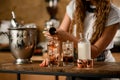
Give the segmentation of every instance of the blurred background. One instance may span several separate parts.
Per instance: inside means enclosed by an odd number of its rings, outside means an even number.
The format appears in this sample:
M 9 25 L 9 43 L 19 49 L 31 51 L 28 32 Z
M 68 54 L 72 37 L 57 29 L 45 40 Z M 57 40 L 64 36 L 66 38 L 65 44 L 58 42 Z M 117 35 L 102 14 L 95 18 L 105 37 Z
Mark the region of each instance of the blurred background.
M 16 15 L 16 19 L 18 23 L 23 24 L 35 25 L 38 31 L 38 39 L 37 44 L 45 45 L 44 44 L 44 43 L 46 40 L 42 33 L 45 27 L 47 22 L 51 20 L 53 20 L 59 26 L 64 16 L 65 10 L 66 10 L 66 6 L 69 2 L 71 0 L 0 0 L 0 56 L 0 61 L 12 59 L 14 58 L 9 54 L 1 52 L 3 49 L 7 50 L 5 49 L 9 47 L 5 47 L 8 46 L 8 39 L 6 35 L 1 35 L 2 34 L 1 32 L 5 32 L 9 31 L 6 29 L 10 27 L 10 21 L 12 18 L 11 12 L 14 11 L 15 15 Z M 115 43 L 115 48 L 112 49 L 112 50 L 117 61 L 120 61 L 119 54 L 120 56 L 120 29 L 119 29 L 114 39 Z M 38 75 L 40 76 L 34 75 L 22 75 L 23 80 L 33 80 L 33 79 L 37 80 L 42 79 L 50 80 L 54 80 L 54 76 L 48 76 Z M 8 74 L 0 74 L 0 80 L 9 80 L 9 78 L 10 76 L 12 80 L 16 80 L 16 75 Z M 111 0 L 116 6 L 120 7 L 120 0 Z M 54 3 L 55 7 L 56 8 L 48 8 L 54 5 L 49 1 L 58 1 Z M 65 80 L 65 78 L 64 77 L 60 77 L 60 80 Z M 38 47 L 41 48 L 41 46 Z M 39 49 L 38 52 L 40 52 Z M 8 57 L 5 57 L 6 56 Z
M 66 10 L 66 6 L 69 2 L 71 0 L 0 0 L 0 33 L 3 32 L 7 32 L 7 28 L 11 27 L 10 26 L 10 21 L 12 18 L 11 12 L 14 11 L 17 22 L 21 24 L 26 24 L 35 25 L 37 28 L 38 32 L 37 36 L 38 34 L 37 45 L 38 43 L 40 48 L 41 46 L 41 45 L 44 45 L 46 40 L 42 33 L 42 32 L 46 26 L 46 23 L 52 19 L 54 19 L 54 23 L 55 21 L 58 27 L 61 22 L 64 16 L 65 10 Z M 119 29 L 114 40 L 115 42 L 115 48 L 111 50 L 115 52 L 120 52 L 120 31 Z M 0 35 L 0 49 L 4 49 L 7 46 L 8 40 L 7 36 L 3 35 Z M 120 7 L 120 1 L 118 0 L 111 0 L 111 2 L 113 2 L 116 6 Z M 52 8 L 52 9 L 50 8 L 51 6 Z M 43 47 L 45 46 L 42 46 Z
M 14 12 L 16 16 L 16 20 L 20 23 L 20 22 L 24 22 L 24 24 L 33 23 L 35 23 L 37 26 L 40 32 L 41 31 L 42 31 L 45 25 L 46 21 L 48 21 L 50 19 L 50 15 L 49 15 L 47 10 L 47 6 L 49 6 L 49 2 L 48 1 L 50 0 L 0 0 L 0 21 L 7 20 L 7 21 L 11 20 L 12 16 L 11 15 L 11 11 L 15 11 Z M 60 22 L 61 21 L 64 15 L 66 7 L 65 9 L 65 7 L 68 3 L 71 0 L 58 0 L 57 8 L 58 8 L 56 16 L 56 20 L 57 18 Z M 40 34 L 40 41 L 44 41 L 42 34 Z
M 32 24 L 36 26 L 38 30 L 38 38 L 37 43 L 40 44 L 38 43 L 42 44 L 46 40 L 42 33 L 42 32 L 44 29 L 46 25 L 46 23 L 52 19 L 54 19 L 57 23 L 58 21 L 58 27 L 61 22 L 64 16 L 65 10 L 66 10 L 66 6 L 69 2 L 71 0 L 0 0 L 0 32 L 5 32 L 8 30 L 6 29 L 10 27 L 10 22 L 9 22 L 12 18 L 11 12 L 14 11 L 16 18 L 17 22 L 21 24 Z M 112 49 L 112 51 L 120 51 L 120 47 L 119 49 L 120 43 L 120 31 L 119 29 L 114 40 L 115 42 L 115 49 Z M 2 45 L 2 43 L 5 44 L 3 43 L 8 43 L 8 41 L 7 37 L 2 35 L 2 37 L 0 34 L 0 43 L 2 47 L 3 47 L 7 45 Z M 120 1 L 118 0 L 111 0 L 111 2 L 113 2 L 116 6 L 120 7 Z M 56 1 L 53 3 L 51 3 L 51 1 Z M 55 8 L 48 8 L 50 7 L 54 7 L 55 5 Z
M 9 31 L 6 29 L 10 27 L 10 21 L 12 18 L 11 12 L 14 11 L 16 19 L 19 24 L 24 24 L 35 25 L 37 28 L 38 32 L 37 36 L 38 34 L 37 43 L 39 48 L 43 47 L 45 47 L 40 45 L 44 45 L 46 40 L 42 33 L 42 32 L 46 26 L 46 23 L 51 20 L 55 22 L 59 27 L 59 24 L 61 21 L 63 17 L 65 12 L 66 6 L 70 0 L 0 0 L 0 34 L 1 32 L 5 32 Z M 8 43 L 7 45 L 8 41 L 9 41 L 7 36 L 5 35 L 0 35 L 0 50 L 6 50 Z

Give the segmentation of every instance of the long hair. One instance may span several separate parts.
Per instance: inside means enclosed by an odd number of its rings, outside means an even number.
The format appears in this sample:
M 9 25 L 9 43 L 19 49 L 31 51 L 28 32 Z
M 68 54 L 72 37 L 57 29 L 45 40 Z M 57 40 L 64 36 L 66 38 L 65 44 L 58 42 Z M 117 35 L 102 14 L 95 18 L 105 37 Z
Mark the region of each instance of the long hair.
M 91 42 L 92 45 L 95 41 L 97 41 L 98 38 L 101 37 L 102 34 L 105 28 L 105 27 L 108 17 L 110 10 L 110 1 L 108 0 L 96 0 L 97 2 L 95 13 L 95 17 L 96 17 L 95 23 L 93 27 L 93 31 L 94 31 L 92 36 L 90 40 Z M 73 25 L 76 24 L 77 30 L 76 28 L 77 32 L 76 30 L 77 38 L 81 38 L 79 37 L 79 33 L 83 33 L 84 29 L 84 25 L 82 24 L 84 24 L 84 20 L 86 15 L 86 11 L 85 0 L 76 0 L 75 4 L 76 2 L 76 7 L 75 11 L 73 15 L 73 19 L 70 26 L 69 32 L 72 33 L 72 31 L 74 27 Z

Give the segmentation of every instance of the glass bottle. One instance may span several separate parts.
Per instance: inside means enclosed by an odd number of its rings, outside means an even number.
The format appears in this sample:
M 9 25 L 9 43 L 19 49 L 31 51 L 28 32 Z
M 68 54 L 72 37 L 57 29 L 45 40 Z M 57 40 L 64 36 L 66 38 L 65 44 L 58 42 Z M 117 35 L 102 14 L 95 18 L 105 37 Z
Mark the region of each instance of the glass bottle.
M 78 43 L 78 58 L 77 63 L 78 67 L 83 68 L 89 68 L 93 67 L 93 60 L 91 58 L 91 46 L 90 42 L 85 35 L 84 37 L 82 33 L 80 33 L 80 41 Z
M 49 59 L 49 66 L 59 66 L 60 64 L 60 59 L 61 61 L 60 56 L 60 42 L 56 36 L 52 36 L 54 37 L 48 41 L 47 47 Z M 55 29 L 53 25 L 51 25 L 49 31 L 49 32 L 51 35 L 55 35 L 56 33 L 56 27 Z
M 54 27 L 50 27 L 49 32 L 51 35 L 55 35 L 56 33 L 56 28 Z
M 17 26 L 18 28 L 18 23 L 17 23 L 15 15 L 13 11 L 11 12 L 12 16 L 11 23 L 12 27 L 16 28 Z
M 78 59 L 91 59 L 91 50 L 90 41 L 85 37 L 87 36 L 82 36 L 84 35 L 80 33 L 80 41 L 78 43 Z

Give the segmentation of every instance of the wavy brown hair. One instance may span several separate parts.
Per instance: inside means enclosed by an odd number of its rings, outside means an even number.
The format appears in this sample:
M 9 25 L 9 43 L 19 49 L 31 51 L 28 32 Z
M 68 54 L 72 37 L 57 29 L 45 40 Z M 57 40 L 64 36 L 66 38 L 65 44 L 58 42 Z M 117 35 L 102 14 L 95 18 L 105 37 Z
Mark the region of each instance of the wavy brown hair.
M 97 3 L 95 12 L 95 16 L 96 18 L 95 23 L 93 27 L 93 32 L 94 30 L 92 37 L 90 41 L 91 41 L 91 45 L 92 44 L 96 41 L 97 41 L 98 38 L 101 37 L 102 34 L 105 28 L 106 22 L 108 18 L 109 13 L 111 8 L 110 5 L 110 0 L 96 0 Z M 75 4 L 76 2 L 76 7 L 75 11 L 73 15 L 73 19 L 70 26 L 69 32 L 72 33 L 73 28 L 74 26 L 72 25 L 76 24 L 77 30 L 76 28 L 77 32 L 76 30 L 77 38 L 79 38 L 79 33 L 83 33 L 84 29 L 84 25 L 83 27 L 85 17 L 86 15 L 86 11 L 85 0 L 76 0 Z

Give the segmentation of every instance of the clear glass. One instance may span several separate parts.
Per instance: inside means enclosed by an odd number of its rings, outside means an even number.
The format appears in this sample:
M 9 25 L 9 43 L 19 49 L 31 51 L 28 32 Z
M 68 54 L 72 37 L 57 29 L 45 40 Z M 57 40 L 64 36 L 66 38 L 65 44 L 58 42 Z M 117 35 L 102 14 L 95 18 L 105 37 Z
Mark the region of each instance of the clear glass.
M 63 58 L 63 66 L 73 66 L 74 64 L 74 46 L 73 42 L 68 41 L 66 42 L 62 42 L 62 46 Z
M 60 64 L 60 44 L 58 40 L 56 39 L 52 39 L 54 40 L 50 40 L 48 43 L 47 47 L 49 59 L 49 66 L 59 66 Z

